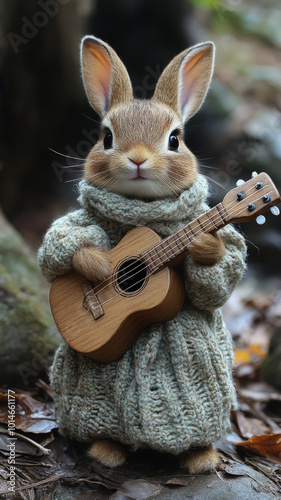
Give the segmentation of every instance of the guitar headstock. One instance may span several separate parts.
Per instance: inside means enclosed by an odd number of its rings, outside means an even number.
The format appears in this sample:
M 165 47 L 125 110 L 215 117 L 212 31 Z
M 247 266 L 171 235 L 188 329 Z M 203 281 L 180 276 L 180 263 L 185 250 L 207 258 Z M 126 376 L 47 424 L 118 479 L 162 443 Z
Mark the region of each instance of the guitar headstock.
M 222 203 L 229 217 L 229 222 L 238 222 L 251 221 L 265 212 L 272 207 L 272 212 L 275 216 L 279 214 L 279 209 L 272 206 L 281 202 L 280 194 L 268 174 L 262 172 L 258 175 L 254 173 L 252 178 L 246 182 L 240 181 L 238 186 L 227 193 L 224 198 Z M 257 220 L 258 223 L 262 224 L 265 220 L 262 216 L 259 223 L 259 217 Z

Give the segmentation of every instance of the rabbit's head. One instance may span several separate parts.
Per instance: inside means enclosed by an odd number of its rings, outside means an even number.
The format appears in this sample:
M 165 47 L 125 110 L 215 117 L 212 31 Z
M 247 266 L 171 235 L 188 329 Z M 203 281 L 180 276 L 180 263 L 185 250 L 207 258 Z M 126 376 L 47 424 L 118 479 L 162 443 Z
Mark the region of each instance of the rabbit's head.
M 84 176 L 88 183 L 126 196 L 151 199 L 174 195 L 191 186 L 197 177 L 197 161 L 194 155 L 186 146 L 183 140 L 184 124 L 201 106 L 209 86 L 213 70 L 214 44 L 210 42 L 199 44 L 182 52 L 172 60 L 159 78 L 153 97 L 148 100 L 134 99 L 131 82 L 126 69 L 114 50 L 106 43 L 92 36 L 85 36 L 81 44 L 81 54 L 82 74 L 85 88 L 90 104 L 101 117 L 101 136 L 86 158 Z

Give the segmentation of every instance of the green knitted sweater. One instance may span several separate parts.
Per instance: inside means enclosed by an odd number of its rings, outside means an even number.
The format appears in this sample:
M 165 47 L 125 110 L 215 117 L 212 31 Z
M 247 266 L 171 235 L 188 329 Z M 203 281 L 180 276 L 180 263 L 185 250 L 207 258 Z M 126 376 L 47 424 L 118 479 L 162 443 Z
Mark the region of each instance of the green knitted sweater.
M 205 266 L 195 263 L 189 256 L 185 260 L 182 270 L 186 288 L 186 299 L 181 311 L 172 320 L 151 325 L 143 330 L 135 344 L 117 361 L 106 364 L 100 364 L 78 353 L 63 342 L 58 349 L 53 363 L 51 379 L 57 420 L 62 433 L 80 441 L 89 442 L 98 437 L 109 437 L 135 448 L 151 447 L 157 450 L 176 454 L 195 446 L 203 446 L 215 441 L 228 431 L 230 412 L 236 406 L 236 394 L 232 379 L 233 355 L 231 337 L 226 328 L 219 308 L 228 299 L 243 271 L 246 249 L 243 238 L 233 227 L 227 226 L 219 231 L 226 248 L 225 255 L 217 265 Z M 73 254 L 84 245 L 95 245 L 104 250 L 116 245 L 127 231 L 137 226 L 149 226 L 162 237 L 167 236 L 197 217 L 206 210 L 207 182 L 199 174 L 196 183 L 178 197 L 159 200 L 153 202 L 131 199 L 91 186 L 84 181 L 79 184 L 81 209 L 70 213 L 54 222 L 45 237 L 38 254 L 38 259 L 44 276 L 50 281 L 70 270 Z

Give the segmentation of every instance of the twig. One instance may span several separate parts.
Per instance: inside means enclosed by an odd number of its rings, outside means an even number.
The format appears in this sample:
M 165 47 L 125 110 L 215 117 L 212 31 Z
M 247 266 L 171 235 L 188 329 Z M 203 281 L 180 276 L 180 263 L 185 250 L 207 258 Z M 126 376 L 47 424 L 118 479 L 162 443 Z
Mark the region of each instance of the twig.
M 250 460 L 247 459 L 245 462 L 246 466 L 247 465 L 249 464 L 253 469 L 257 470 L 257 471 L 262 473 L 272 481 L 280 488 L 280 482 L 274 479 L 273 479 L 272 475 L 263 470 L 263 469 L 256 464 Z
M 262 411 L 257 409 L 249 403 L 248 399 L 240 395 L 239 396 L 243 403 L 247 408 L 247 410 L 255 416 L 259 418 L 275 433 L 280 433 L 281 429 L 271 418 L 266 416 L 266 414 Z
M 22 491 L 22 490 L 34 488 L 48 483 L 57 481 L 60 478 L 66 474 L 62 473 L 57 475 L 56 475 L 44 480 L 33 483 L 32 484 L 23 486 L 24 487 L 15 488 L 14 492 L 18 491 Z M 10 493 L 9 490 L 7 490 L 2 492 L 1 491 L 1 495 Z
M 45 448 L 35 441 L 30 438 L 29 438 L 26 436 L 15 432 L 14 431 L 13 436 L 18 437 L 18 438 L 28 442 L 40 450 L 44 456 L 48 455 L 52 452 L 50 451 L 52 450 Z M 10 431 L 7 429 L 1 427 L 0 429 L 0 433 L 6 434 L 10 435 Z

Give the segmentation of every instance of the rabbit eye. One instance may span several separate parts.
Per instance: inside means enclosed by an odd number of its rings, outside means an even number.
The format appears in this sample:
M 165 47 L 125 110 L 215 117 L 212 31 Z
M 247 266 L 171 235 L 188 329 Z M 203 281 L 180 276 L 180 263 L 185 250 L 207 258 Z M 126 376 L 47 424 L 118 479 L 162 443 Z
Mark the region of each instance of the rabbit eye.
M 104 149 L 111 149 L 112 147 L 113 140 L 113 136 L 111 132 L 109 132 L 111 131 L 107 132 L 105 136 L 103 141 Z
M 177 151 L 179 146 L 179 140 L 177 136 L 176 137 L 175 132 L 172 132 L 169 137 L 169 150 L 173 151 Z

